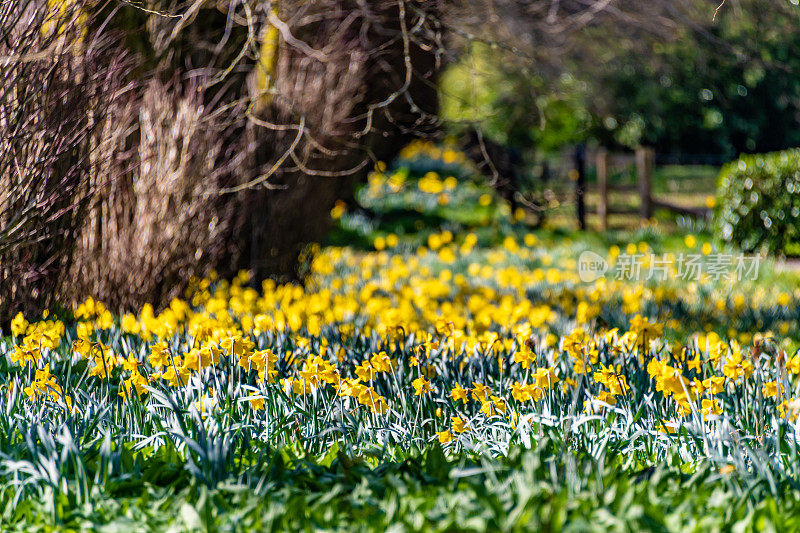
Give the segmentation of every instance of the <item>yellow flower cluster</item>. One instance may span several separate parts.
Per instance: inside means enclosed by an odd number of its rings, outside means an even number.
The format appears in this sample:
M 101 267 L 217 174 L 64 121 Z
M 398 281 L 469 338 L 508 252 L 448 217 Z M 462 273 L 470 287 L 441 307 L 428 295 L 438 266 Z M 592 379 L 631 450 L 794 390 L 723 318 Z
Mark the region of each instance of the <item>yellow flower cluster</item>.
M 724 307 L 708 302 L 708 288 L 701 283 L 648 285 L 604 278 L 581 284 L 573 257 L 559 254 L 539 238 L 507 236 L 499 247 L 479 248 L 474 233 L 457 238 L 451 231 L 435 232 L 416 253 L 360 252 L 339 247 L 317 251 L 305 286 L 266 281 L 256 291 L 245 272 L 229 282 L 210 276 L 192 281 L 185 295 L 157 313 L 151 305 L 116 318 L 103 304 L 90 298 L 75 308 L 75 321 L 66 324 L 46 316 L 31 322 L 20 314 L 11 323 L 12 342 L 3 354 L 18 369 L 9 396 L 20 387 L 29 402 L 44 403 L 68 410 L 82 409 L 80 396 L 70 386 L 106 388 L 125 405 L 154 402 L 154 389 L 186 398 L 205 417 L 232 403 L 249 407 L 249 415 L 269 417 L 288 412 L 314 427 L 335 417 L 380 426 L 406 427 L 444 443 L 477 436 L 482 428 L 497 423 L 523 431 L 532 414 L 580 411 L 597 415 L 621 409 L 639 410 L 645 394 L 653 397 L 652 419 L 667 429 L 695 414 L 710 424 L 720 416 L 740 416 L 744 391 L 785 419 L 796 419 L 800 355 L 786 355 L 786 346 L 772 336 L 736 330 L 728 341 L 680 313 L 694 305 L 698 314 L 723 324 L 742 313 L 775 317 L 778 331 L 796 309 L 796 294 L 779 298 L 759 288 L 731 287 Z M 770 304 L 771 314 L 759 312 Z

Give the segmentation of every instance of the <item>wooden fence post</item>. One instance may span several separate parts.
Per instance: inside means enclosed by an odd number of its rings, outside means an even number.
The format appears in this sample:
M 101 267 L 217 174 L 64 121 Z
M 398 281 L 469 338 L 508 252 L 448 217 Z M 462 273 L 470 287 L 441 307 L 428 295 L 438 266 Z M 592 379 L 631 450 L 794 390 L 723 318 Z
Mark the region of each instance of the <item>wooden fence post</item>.
M 596 172 L 597 176 L 599 193 L 598 212 L 598 216 L 600 220 L 600 226 L 602 231 L 606 231 L 608 227 L 608 165 L 609 157 L 606 148 L 600 148 L 596 155 Z
M 586 166 L 585 162 L 586 150 L 585 145 L 581 143 L 576 147 L 575 156 L 575 190 L 576 212 L 580 230 L 586 230 L 585 198 L 585 178 Z
M 638 147 L 635 155 L 638 177 L 638 188 L 641 200 L 640 209 L 640 216 L 648 220 L 652 215 L 652 205 L 651 186 L 654 161 L 654 152 L 652 148 Z

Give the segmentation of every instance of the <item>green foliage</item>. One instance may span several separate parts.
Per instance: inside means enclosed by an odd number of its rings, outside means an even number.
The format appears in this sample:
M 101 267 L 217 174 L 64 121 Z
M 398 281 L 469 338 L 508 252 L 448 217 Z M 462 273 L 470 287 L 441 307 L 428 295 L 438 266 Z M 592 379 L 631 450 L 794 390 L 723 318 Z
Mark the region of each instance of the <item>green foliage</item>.
M 553 50 L 537 49 L 535 60 L 485 45 L 475 45 L 442 77 L 443 113 L 452 120 L 479 121 L 489 135 L 501 143 L 550 151 L 591 137 L 608 147 L 649 145 L 664 153 L 707 156 L 707 163 L 715 164 L 744 152 L 766 152 L 800 145 L 800 130 L 797 126 L 800 113 L 800 55 L 794 52 L 800 47 L 800 9 L 788 2 L 776 3 L 763 0 L 743 0 L 735 9 L 725 5 L 713 20 L 714 8 L 704 3 L 676 5 L 670 15 L 675 17 L 670 37 L 634 28 L 620 28 L 618 21 L 599 18 L 597 22 L 569 36 L 569 45 Z
M 590 125 L 591 118 L 583 104 L 585 85 L 568 73 L 554 82 L 554 91 L 547 80 L 532 69 L 530 65 L 519 66 L 518 62 L 497 62 L 498 50 L 475 42 L 469 51 L 443 74 L 440 85 L 442 96 L 442 115 L 453 122 L 479 123 L 487 136 L 500 143 L 522 149 L 535 148 L 547 152 L 584 139 Z
M 244 530 L 310 530 L 409 531 L 560 530 L 568 525 L 581 530 L 634 529 L 673 531 L 715 529 L 725 523 L 741 529 L 768 528 L 797 529 L 800 493 L 791 483 L 779 482 L 780 496 L 772 494 L 768 483 L 743 472 L 720 474 L 716 466 L 704 462 L 687 472 L 676 458 L 647 468 L 612 453 L 599 462 L 582 450 L 564 449 L 545 438 L 532 450 L 513 449 L 506 458 L 490 459 L 468 455 L 447 457 L 437 444 L 415 453 L 386 453 L 379 459 L 344 454 L 337 449 L 318 456 L 300 456 L 289 448 L 271 451 L 261 465 L 253 465 L 247 476 L 209 486 L 188 475 L 181 460 L 165 461 L 161 453 L 142 460 L 143 476 L 112 475 L 104 482 L 85 480 L 92 497 L 82 502 L 76 496 L 78 484 L 70 482 L 64 492 L 46 493 L 44 498 L 28 498 L 11 505 L 11 492 L 6 490 L 1 500 L 4 505 L 3 523 L 24 531 L 35 528 L 94 529 L 101 526 L 126 530 L 163 531 L 170 527 L 179 530 L 225 531 Z M 169 479 L 146 474 L 153 469 L 179 473 Z
M 800 150 L 794 149 L 781 152 L 757 155 L 746 155 L 724 167 L 720 176 L 716 217 L 717 232 L 722 239 L 735 244 L 747 251 L 766 250 L 773 253 L 792 255 L 800 255 Z
M 683 28 L 673 41 L 647 40 L 614 47 L 614 68 L 594 68 L 590 65 L 587 80 L 595 97 L 589 100 L 592 113 L 598 118 L 594 136 L 631 147 L 641 144 L 655 146 L 659 151 L 689 154 L 707 154 L 730 158 L 741 152 L 770 151 L 800 144 L 797 126 L 797 114 L 800 107 L 800 82 L 795 74 L 798 68 L 797 55 L 790 52 L 800 44 L 795 28 L 798 22 L 798 10 L 785 12 L 764 7 L 762 24 L 772 29 L 764 33 L 750 15 L 759 8 L 760 2 L 750 1 L 744 4 L 745 14 L 724 13 L 714 25 L 701 18 L 698 22 L 704 30 Z

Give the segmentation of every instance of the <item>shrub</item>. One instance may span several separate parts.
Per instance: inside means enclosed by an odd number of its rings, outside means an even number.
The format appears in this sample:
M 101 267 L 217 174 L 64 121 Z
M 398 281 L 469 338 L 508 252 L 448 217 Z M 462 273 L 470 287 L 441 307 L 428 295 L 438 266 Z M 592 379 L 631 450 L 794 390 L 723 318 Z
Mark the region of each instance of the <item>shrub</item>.
M 203 94 L 197 84 L 164 83 L 151 79 L 132 100 L 112 108 L 113 120 L 105 120 L 97 150 L 108 163 L 90 178 L 97 183 L 91 207 L 80 229 L 66 282 L 57 292 L 69 301 L 83 294 L 101 294 L 113 308 L 124 307 L 149 299 L 157 306 L 163 306 L 180 293 L 186 281 L 193 275 L 202 275 L 212 266 L 237 259 L 231 241 L 236 207 L 241 205 L 240 197 L 222 197 L 219 188 L 231 184 L 233 169 L 242 158 L 225 154 L 226 148 L 235 146 L 231 140 L 236 108 L 226 111 L 202 103 Z M 132 138 L 136 139 L 128 149 L 122 150 Z M 242 147 L 237 152 L 244 155 L 246 148 Z
M 43 0 L 21 0 L 0 3 L 0 142 L 0 325 L 17 311 L 47 306 L 64 272 L 70 265 L 75 240 L 97 185 L 90 178 L 93 169 L 108 164 L 98 151 L 100 128 L 121 93 L 130 62 L 127 54 L 118 47 L 118 36 L 108 32 L 87 32 L 89 22 L 84 15 L 88 0 L 79 0 L 61 5 Z
M 789 255 L 800 255 L 800 148 L 766 154 L 744 155 L 737 161 L 728 164 L 721 171 L 718 188 L 718 207 L 716 213 L 716 231 L 724 241 L 735 244 L 747 252 L 761 251 Z

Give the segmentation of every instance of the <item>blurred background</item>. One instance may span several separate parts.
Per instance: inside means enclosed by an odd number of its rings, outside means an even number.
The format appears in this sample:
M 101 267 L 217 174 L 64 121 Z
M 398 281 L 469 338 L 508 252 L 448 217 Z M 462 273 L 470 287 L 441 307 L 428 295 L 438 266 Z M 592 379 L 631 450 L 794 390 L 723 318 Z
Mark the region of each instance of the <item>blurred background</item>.
M 791 258 L 800 254 L 800 127 L 800 9 L 795 0 L 661 1 L 563 0 L 531 1 L 197 0 L 21 0 L 0 5 L 0 315 L 2 325 L 17 312 L 76 302 L 90 293 L 117 309 L 166 304 L 194 279 L 213 270 L 226 278 L 247 269 L 254 279 L 302 280 L 318 244 L 382 249 L 399 245 L 436 247 L 436 238 L 474 232 L 481 240 L 503 242 L 507 224 L 568 239 L 576 232 L 591 232 L 607 243 L 621 242 L 625 232 L 657 227 L 700 235 L 748 252 Z

